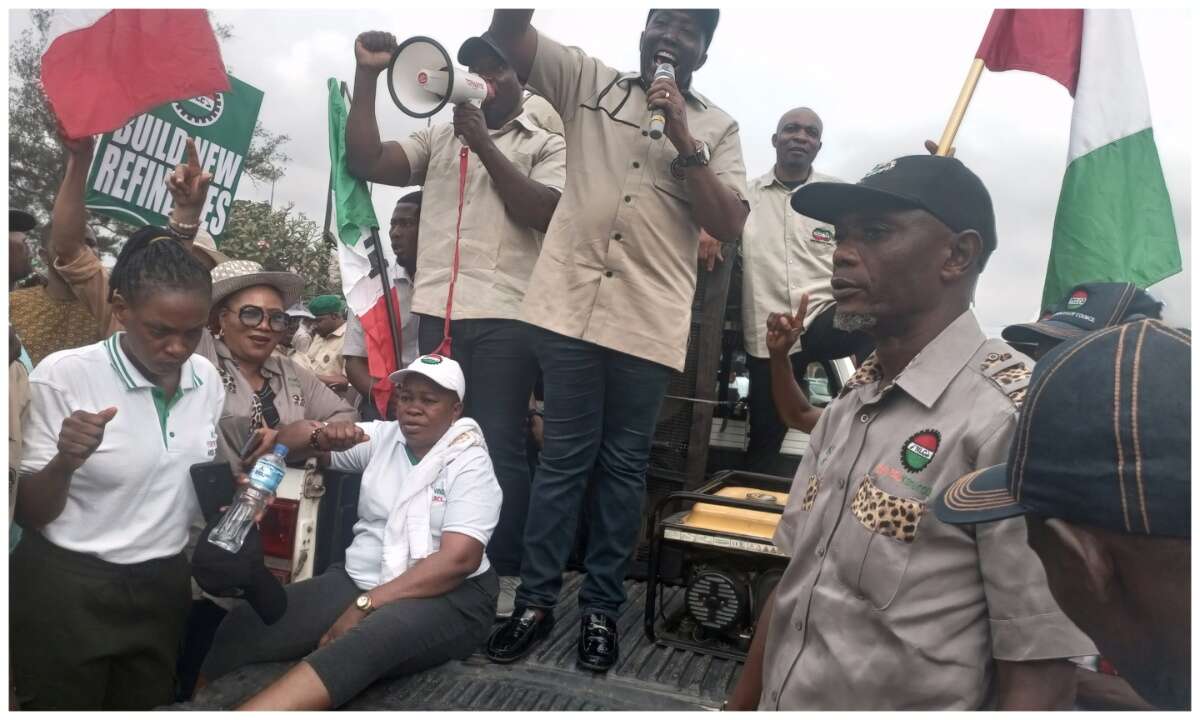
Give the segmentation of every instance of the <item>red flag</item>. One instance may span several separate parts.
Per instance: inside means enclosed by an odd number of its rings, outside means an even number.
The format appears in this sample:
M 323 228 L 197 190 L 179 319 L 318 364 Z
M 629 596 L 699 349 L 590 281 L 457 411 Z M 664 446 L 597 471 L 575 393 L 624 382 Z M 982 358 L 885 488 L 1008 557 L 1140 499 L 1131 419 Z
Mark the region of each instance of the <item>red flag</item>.
M 360 318 L 367 346 L 368 370 L 372 377 L 381 378 L 372 389 L 372 398 L 382 418 L 387 418 L 387 410 L 394 386 L 390 379 L 390 375 L 397 370 L 394 348 L 392 342 L 392 329 L 388 319 L 387 308 L 383 301 L 384 297 L 381 293 L 379 300 L 365 313 Z M 393 310 L 398 314 L 400 306 L 397 290 L 393 287 L 390 292 Z
M 230 89 L 217 41 L 204 10 L 118 9 L 106 13 L 92 25 L 55 37 L 42 59 L 41 77 L 45 93 L 68 138 L 77 138 L 115 130 L 133 117 L 168 102 L 192 98 Z
M 1009 10 L 994 11 L 976 55 L 991 71 L 1022 70 L 1044 75 L 1059 82 L 1074 96 L 1079 74 L 1083 17 L 1084 11 L 1080 9 L 1062 10 Z

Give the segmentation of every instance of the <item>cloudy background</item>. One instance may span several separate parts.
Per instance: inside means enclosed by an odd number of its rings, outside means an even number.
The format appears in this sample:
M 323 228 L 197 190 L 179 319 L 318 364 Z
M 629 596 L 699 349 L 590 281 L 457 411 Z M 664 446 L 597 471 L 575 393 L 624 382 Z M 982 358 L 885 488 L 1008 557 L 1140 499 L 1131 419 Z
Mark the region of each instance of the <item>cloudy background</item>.
M 767 173 L 774 159 L 769 139 L 779 115 L 795 105 L 811 106 L 825 122 L 824 147 L 815 164 L 821 171 L 854 181 L 881 160 L 922 151 L 923 139 L 938 139 L 990 16 L 989 8 L 886 9 L 754 8 L 726 4 L 706 65 L 696 74 L 695 87 L 738 120 L 748 175 Z M 353 81 L 353 40 L 362 30 L 388 30 L 401 39 L 417 33 L 434 37 L 454 52 L 464 39 L 487 28 L 491 11 L 424 2 L 419 10 L 384 7 L 350 10 L 212 10 L 214 20 L 233 26 L 234 37 L 222 43 L 223 58 L 236 77 L 266 92 L 260 118 L 269 130 L 292 137 L 285 150 L 293 157 L 285 177 L 272 187 L 242 180 L 238 198 L 288 203 L 319 222 L 323 219 L 328 172 L 325 78 Z M 978 290 L 976 312 L 991 335 L 1006 324 L 1033 319 L 1039 302 L 1060 184 L 1065 170 L 1072 101 L 1064 88 L 1047 78 L 1023 72 L 985 73 L 956 140 L 957 155 L 988 184 L 996 209 L 1000 243 Z M 1190 326 L 1191 132 L 1191 16 L 1185 9 L 1133 10 L 1150 99 L 1154 130 L 1173 203 L 1185 270 L 1151 289 L 1164 302 L 1169 322 Z M 608 9 L 549 9 L 536 12 L 533 24 L 565 44 L 577 45 L 616 68 L 637 69 L 637 43 L 647 8 L 609 4 Z M 425 124 L 402 115 L 381 87 L 377 110 L 383 138 L 399 138 Z M 376 185 L 373 195 L 380 219 L 385 221 L 402 190 Z M 29 25 L 25 12 L 10 13 L 10 38 Z M 434 120 L 449 121 L 449 109 Z

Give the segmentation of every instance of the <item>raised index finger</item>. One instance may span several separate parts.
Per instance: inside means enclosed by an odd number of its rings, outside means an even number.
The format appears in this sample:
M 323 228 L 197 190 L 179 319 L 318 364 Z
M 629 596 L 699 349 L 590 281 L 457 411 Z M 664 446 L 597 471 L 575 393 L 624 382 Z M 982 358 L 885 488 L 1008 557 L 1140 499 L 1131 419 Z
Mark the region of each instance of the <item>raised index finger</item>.
M 189 137 L 186 144 L 187 165 L 191 168 L 199 169 L 200 165 L 197 148 L 194 139 Z

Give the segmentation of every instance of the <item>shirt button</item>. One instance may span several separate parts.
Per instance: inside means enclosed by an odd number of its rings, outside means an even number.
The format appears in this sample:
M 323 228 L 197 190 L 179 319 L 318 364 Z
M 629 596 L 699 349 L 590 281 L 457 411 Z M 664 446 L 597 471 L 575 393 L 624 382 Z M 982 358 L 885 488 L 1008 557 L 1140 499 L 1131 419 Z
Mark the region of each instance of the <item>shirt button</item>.
M 837 483 L 837 487 L 840 488 L 844 488 L 846 483 L 846 482 L 845 478 L 839 478 Z
M 636 161 L 633 161 L 632 166 L 636 169 L 640 168 L 640 162 Z
M 613 234 L 613 239 L 618 241 L 622 239 L 622 234 L 618 232 Z
M 804 624 L 803 620 L 797 620 L 794 626 L 797 631 L 802 631 L 804 626 Z
M 605 277 L 611 278 L 613 276 L 613 272 L 610 270 L 604 272 Z
M 770 698 L 772 702 L 777 702 L 779 697 L 778 692 L 776 691 L 772 691 L 770 695 Z
M 624 195 L 624 200 L 626 203 L 630 203 L 631 201 L 631 196 L 627 195 L 625 197 Z
M 825 550 L 824 546 L 818 545 L 817 549 L 816 550 L 816 555 L 819 557 L 823 557 L 824 553 L 825 555 Z
M 174 438 L 175 437 L 175 433 L 174 432 L 170 432 L 169 435 L 170 438 Z
M 868 423 L 872 417 L 868 414 L 863 412 L 859 419 L 861 423 Z

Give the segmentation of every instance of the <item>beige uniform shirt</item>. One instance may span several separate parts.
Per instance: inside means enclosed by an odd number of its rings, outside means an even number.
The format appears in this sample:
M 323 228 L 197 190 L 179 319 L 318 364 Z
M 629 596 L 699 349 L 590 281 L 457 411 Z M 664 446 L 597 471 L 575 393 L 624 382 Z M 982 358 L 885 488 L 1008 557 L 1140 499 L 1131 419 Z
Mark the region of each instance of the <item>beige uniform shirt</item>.
M 684 368 L 697 268 L 700 229 L 694 219 L 685 180 L 672 173 L 671 165 L 678 154 L 666 136 L 652 141 L 644 131 L 650 117 L 637 72 L 620 73 L 575 48 L 568 48 L 541 34 L 527 85 L 552 103 L 564 122 L 568 158 L 566 188 L 550 225 L 527 292 L 520 318 L 550 331 L 651 360 L 677 370 Z M 712 171 L 740 196 L 745 197 L 745 174 L 737 125 L 732 118 L 695 91 L 686 94 L 690 134 L 710 147 Z
M 1061 612 L 1049 593 L 1042 565 L 1027 544 L 1023 517 L 976 526 L 952 526 L 939 522 L 929 505 L 934 496 L 969 470 L 1004 462 L 1019 406 L 1029 379 L 1031 361 L 1002 342 L 986 339 L 970 310 L 935 338 L 886 388 L 879 388 L 879 370 L 872 355 L 822 416 L 813 433 L 775 537 L 776 545 L 792 558 L 779 584 L 765 649 L 760 709 L 978 709 L 993 702 L 994 660 L 1025 661 L 1095 654 L 1092 644 Z
M 542 244 L 543 233 L 517 222 L 508 212 L 491 177 L 477 154 L 469 153 L 459 247 L 459 274 L 455 286 L 452 319 L 516 318 Z M 400 143 L 412 169 L 411 183 L 423 186 L 413 312 L 444 318 L 456 236 L 461 143 L 455 135 L 452 123 L 419 130 Z M 501 153 L 528 177 L 561 193 L 565 182 L 566 148 L 562 136 L 546 131 L 525 112 L 489 134 Z
M 280 418 L 280 425 L 303 420 L 357 422 L 360 416 L 355 410 L 317 378 L 312 372 L 300 366 L 291 359 L 272 354 L 263 365 L 262 371 L 275 396 L 275 406 Z M 214 364 L 225 388 L 225 402 L 219 425 L 218 446 L 222 457 L 238 466 L 240 451 L 252 430 L 265 426 L 261 404 L 250 385 L 239 369 L 227 346 L 206 330 L 195 352 Z
M 326 337 L 314 332 L 308 346 L 305 350 L 297 352 L 293 357 L 297 364 L 311 371 L 316 375 L 345 375 L 344 365 L 343 348 L 346 324 L 344 323 Z
M 832 225 L 799 214 L 791 208 L 791 196 L 800 186 L 791 190 L 776 178 L 773 170 L 749 182 L 750 213 L 743 232 L 740 252 L 743 258 L 742 293 L 742 319 L 746 353 L 754 357 L 767 358 L 769 354 L 766 343 L 766 321 L 769 314 L 776 312 L 795 312 L 804 293 L 809 293 L 809 303 L 804 322 L 807 328 L 814 317 L 834 303 L 830 281 L 833 267 L 834 229 Z M 813 171 L 807 182 L 843 182 L 837 178 Z M 801 351 L 803 335 L 790 352 Z

